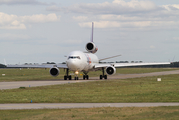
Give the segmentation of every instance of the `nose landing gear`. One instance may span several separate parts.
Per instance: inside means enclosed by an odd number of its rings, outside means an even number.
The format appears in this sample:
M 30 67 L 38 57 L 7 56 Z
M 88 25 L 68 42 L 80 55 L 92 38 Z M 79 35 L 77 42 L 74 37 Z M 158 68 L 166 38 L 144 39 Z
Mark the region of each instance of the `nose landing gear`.
M 78 76 L 79 72 L 77 71 L 76 70 L 75 75 L 76 75 L 74 80 L 78 80 L 79 79 Z

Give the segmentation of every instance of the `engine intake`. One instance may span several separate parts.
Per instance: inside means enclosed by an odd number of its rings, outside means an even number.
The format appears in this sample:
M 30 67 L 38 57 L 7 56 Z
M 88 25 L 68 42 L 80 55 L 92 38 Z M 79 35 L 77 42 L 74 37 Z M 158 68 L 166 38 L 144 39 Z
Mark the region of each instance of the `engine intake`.
M 110 66 L 106 68 L 106 74 L 110 75 L 114 75 L 116 72 L 116 68 L 112 66 Z
M 54 68 L 51 68 L 49 72 L 50 72 L 51 75 L 55 77 L 59 75 L 60 71 L 57 67 L 52 67 Z
M 96 45 L 92 42 L 90 42 L 86 44 L 86 49 L 87 51 L 92 53 L 96 53 L 98 49 Z

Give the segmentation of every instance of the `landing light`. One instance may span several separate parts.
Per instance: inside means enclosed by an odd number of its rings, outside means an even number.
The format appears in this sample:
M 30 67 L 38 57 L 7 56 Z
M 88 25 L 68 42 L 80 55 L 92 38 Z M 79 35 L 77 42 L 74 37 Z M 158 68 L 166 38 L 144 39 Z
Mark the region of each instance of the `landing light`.
M 80 73 L 77 71 L 74 73 L 77 75 Z

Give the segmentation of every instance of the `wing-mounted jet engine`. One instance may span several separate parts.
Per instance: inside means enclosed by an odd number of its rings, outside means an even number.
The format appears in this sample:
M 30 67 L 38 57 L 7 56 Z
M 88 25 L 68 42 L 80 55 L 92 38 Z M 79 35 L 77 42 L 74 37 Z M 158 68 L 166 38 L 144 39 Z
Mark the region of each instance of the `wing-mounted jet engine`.
M 96 45 L 92 42 L 90 42 L 86 44 L 86 49 L 87 51 L 92 53 L 96 53 L 98 49 Z
M 108 66 L 107 68 L 106 66 L 106 74 L 110 75 L 114 75 L 116 72 L 116 68 L 112 66 Z
M 49 72 L 50 72 L 51 75 L 55 77 L 59 75 L 60 71 L 57 67 L 52 67 L 54 68 L 51 68 Z

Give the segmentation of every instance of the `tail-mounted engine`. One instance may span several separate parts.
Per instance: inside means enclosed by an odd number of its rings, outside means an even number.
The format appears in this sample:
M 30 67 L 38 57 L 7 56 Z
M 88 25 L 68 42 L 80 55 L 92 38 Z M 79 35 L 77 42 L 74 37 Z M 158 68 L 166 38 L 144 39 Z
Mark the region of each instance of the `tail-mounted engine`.
M 86 44 L 86 49 L 87 51 L 92 53 L 96 53 L 98 49 L 96 45 L 92 42 L 90 42 Z
M 52 67 L 54 68 L 51 68 L 49 72 L 50 72 L 51 75 L 55 77 L 59 75 L 60 71 L 57 67 Z
M 116 72 L 116 68 L 112 66 L 110 66 L 106 68 L 106 74 L 110 75 L 114 75 Z

